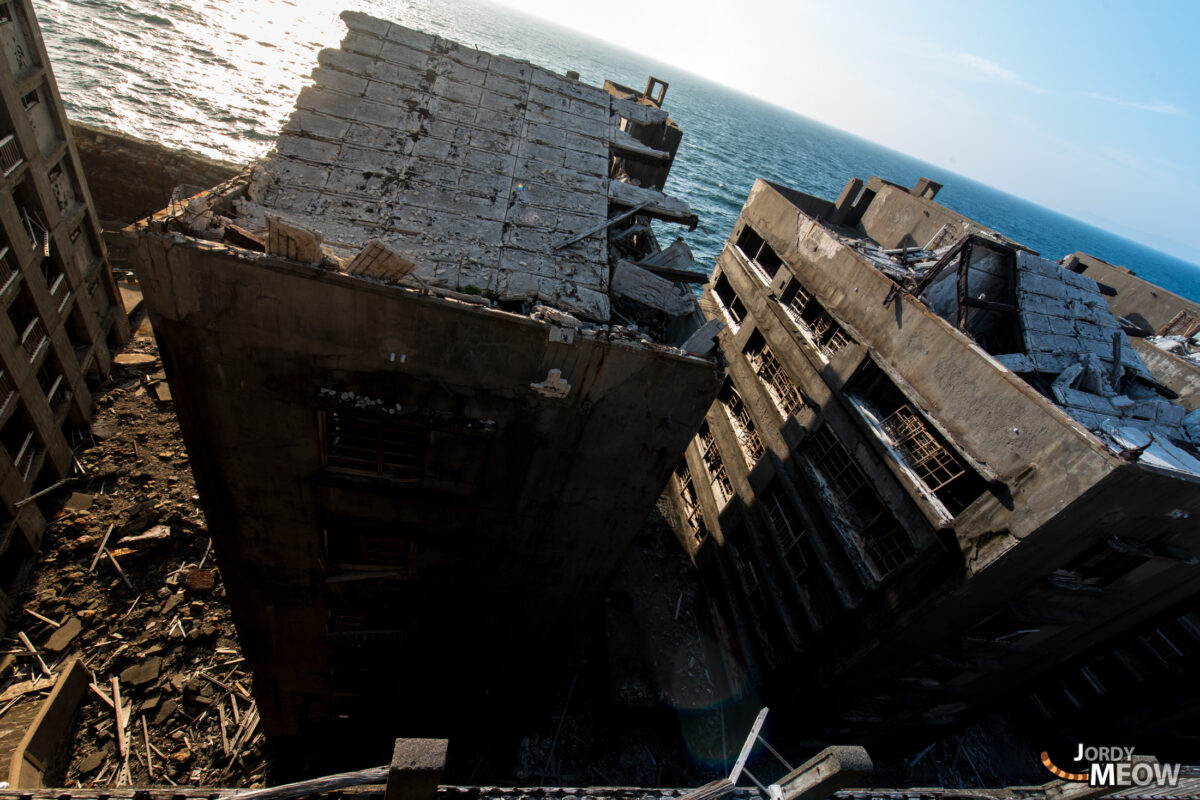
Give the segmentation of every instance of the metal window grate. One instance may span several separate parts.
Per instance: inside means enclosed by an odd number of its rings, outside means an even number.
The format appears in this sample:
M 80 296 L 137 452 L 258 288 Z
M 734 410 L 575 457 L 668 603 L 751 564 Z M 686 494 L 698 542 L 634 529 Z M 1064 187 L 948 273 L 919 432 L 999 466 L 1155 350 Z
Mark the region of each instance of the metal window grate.
M 733 494 L 733 489 L 726 470 L 720 450 L 713 437 L 710 428 L 705 424 L 699 433 L 703 461 L 721 501 L 729 499 Z
M 752 419 L 742 399 L 735 389 L 730 388 L 727 395 L 723 399 L 723 404 L 745 454 L 749 458 L 749 462 L 752 467 L 763 454 L 764 450 L 763 444 Z
M 803 404 L 802 396 L 792 380 L 768 346 L 764 342 L 760 348 L 748 353 L 752 365 L 757 375 L 765 383 L 777 405 L 785 416 L 793 416 Z
M 827 310 L 816 300 L 797 282 L 792 289 L 792 295 L 785 305 L 791 313 L 796 322 L 806 328 L 820 351 L 828 357 L 833 355 L 849 344 L 853 343 L 853 340 Z
M 679 493 L 689 525 L 693 531 L 693 535 L 697 542 L 703 541 L 707 535 L 707 530 L 689 469 L 686 464 L 681 464 L 676 471 L 676 477 L 679 483 L 680 489 Z
M 826 425 L 813 434 L 809 448 L 814 463 L 838 497 L 838 502 L 846 506 L 858 520 L 860 537 L 863 550 L 881 575 L 886 575 L 906 560 L 913 553 L 911 541 L 873 489 L 865 475 L 842 444 Z
M 343 410 L 324 410 L 323 417 L 324 464 L 328 469 L 352 473 L 382 477 L 397 483 L 408 485 L 420 485 L 424 477 L 429 438 L 429 428 Z
M 935 492 L 965 473 L 965 467 L 929 430 L 924 419 L 908 404 L 903 404 L 884 420 L 882 424 L 886 433 L 904 454 L 914 470 L 925 484 Z

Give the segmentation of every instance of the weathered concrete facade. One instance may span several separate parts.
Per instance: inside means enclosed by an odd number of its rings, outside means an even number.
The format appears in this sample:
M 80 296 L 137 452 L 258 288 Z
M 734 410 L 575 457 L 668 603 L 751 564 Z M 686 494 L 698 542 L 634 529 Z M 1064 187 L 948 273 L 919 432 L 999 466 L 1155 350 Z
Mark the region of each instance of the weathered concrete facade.
M 112 351 L 128 339 L 128 320 L 108 267 L 104 243 L 32 6 L 28 0 L 9 0 L 0 4 L 0 97 L 3 103 L 0 127 L 0 303 L 6 312 L 0 320 L 0 529 L 0 621 L 7 619 L 22 567 L 38 548 L 45 522 L 35 502 L 23 501 L 42 487 L 72 474 L 73 431 L 85 426 L 91 414 L 92 397 L 87 378 L 109 373 Z
M 719 337 L 730 377 L 673 479 L 679 536 L 721 603 L 733 651 L 743 659 L 773 708 L 791 708 L 800 728 L 901 745 L 1022 694 L 1038 679 L 1085 651 L 1119 639 L 1196 595 L 1200 472 L 1193 421 L 1137 358 L 1095 284 L 932 202 L 933 183 L 910 190 L 872 178 L 865 188 L 855 180 L 835 203 L 760 181 L 755 184 L 704 293 L 704 313 L 729 324 Z
M 255 693 L 268 735 L 329 734 L 382 722 L 418 733 L 448 730 L 478 701 L 537 679 L 555 643 L 599 596 L 715 393 L 719 380 L 710 341 L 681 344 L 702 320 L 688 290 L 649 271 L 668 251 L 657 252 L 647 215 L 692 222 L 685 203 L 609 177 L 630 159 L 658 163 L 667 158 L 620 127 L 632 118 L 659 130 L 672 125 L 654 100 L 624 99 L 559 75 L 364 16 L 346 13 L 350 30 L 340 50 L 326 51 L 275 151 L 244 176 L 134 226 L 135 259 L 245 653 L 255 668 Z M 618 295 L 609 272 L 619 265 L 664 283 Z M 616 307 L 650 321 L 641 329 L 606 323 Z

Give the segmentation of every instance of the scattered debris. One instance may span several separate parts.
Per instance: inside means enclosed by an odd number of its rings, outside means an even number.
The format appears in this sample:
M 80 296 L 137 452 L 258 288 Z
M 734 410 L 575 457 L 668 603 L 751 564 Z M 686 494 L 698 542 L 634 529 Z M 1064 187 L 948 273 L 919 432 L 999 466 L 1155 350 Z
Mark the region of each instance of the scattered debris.
M 63 508 L 46 530 L 42 555 L 20 598 L 23 609 L 10 619 L 12 664 L 0 676 L 0 702 L 38 702 L 73 658 L 79 657 L 92 674 L 91 689 L 81 701 L 64 785 L 86 787 L 181 784 L 251 786 L 265 781 L 266 767 L 255 707 L 249 692 L 253 680 L 243 660 L 173 411 L 142 389 L 147 385 L 146 366 L 160 363 L 149 336 L 141 336 L 118 358 L 111 382 L 97 398 L 96 435 L 86 437 L 76 455 L 88 473 L 75 494 L 62 490 Z

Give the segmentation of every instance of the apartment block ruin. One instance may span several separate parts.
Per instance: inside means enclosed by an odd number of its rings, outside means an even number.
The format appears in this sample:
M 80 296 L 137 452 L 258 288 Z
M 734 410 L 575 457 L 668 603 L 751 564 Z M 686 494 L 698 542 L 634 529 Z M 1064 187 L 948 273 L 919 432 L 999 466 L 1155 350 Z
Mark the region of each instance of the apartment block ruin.
M 273 152 L 235 179 L 170 207 L 130 228 L 135 260 L 245 654 L 255 669 L 254 689 L 264 728 L 272 737 L 362 730 L 376 719 L 409 732 L 444 730 L 475 703 L 533 681 L 560 656 L 554 646 L 596 601 L 720 386 L 713 337 L 685 283 L 690 256 L 682 240 L 660 249 L 649 222 L 697 223 L 686 204 L 661 193 L 681 133 L 661 107 L 666 86 L 653 78 L 644 93 L 610 83 L 604 88 L 349 11 L 341 49 L 325 50 Z
M 41 489 L 74 473 L 72 449 L 79 442 L 74 431 L 87 426 L 93 399 L 88 379 L 109 373 L 112 354 L 128 337 L 128 321 L 108 265 L 100 230 L 30 0 L 0 1 L 0 173 L 0 304 L 5 312 L 0 319 L 0 546 L 0 626 L 9 614 L 22 570 L 39 547 L 45 521 L 36 503 L 27 499 Z
M 676 528 L 721 612 L 727 644 L 762 689 L 767 703 L 810 733 L 901 747 L 1038 689 L 1038 681 L 1084 655 L 1126 645 L 1152 659 L 1134 637 L 1199 597 L 1200 419 L 1148 370 L 1096 282 L 933 202 L 940 185 L 923 179 L 912 190 L 875 178 L 851 181 L 833 203 L 761 180 L 755 183 L 703 295 L 705 315 L 728 325 L 719 337 L 729 376 L 671 481 Z M 1095 693 L 1140 674 L 1134 661 L 1116 659 L 1088 691 Z M 1171 628 L 1181 650 L 1200 648 L 1200 625 Z

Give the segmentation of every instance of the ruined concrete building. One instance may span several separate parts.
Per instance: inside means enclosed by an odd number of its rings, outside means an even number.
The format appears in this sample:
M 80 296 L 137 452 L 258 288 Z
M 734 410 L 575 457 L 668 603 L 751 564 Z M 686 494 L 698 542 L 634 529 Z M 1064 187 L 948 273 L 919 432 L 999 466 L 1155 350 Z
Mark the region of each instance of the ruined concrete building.
M 1135 660 L 1174 658 L 1168 645 L 1125 638 L 1197 601 L 1200 415 L 1180 405 L 1144 364 L 1092 278 L 1067 269 L 933 202 L 939 185 L 924 179 L 911 190 L 874 178 L 851 181 L 835 203 L 760 180 L 754 186 L 703 294 L 704 313 L 729 325 L 718 337 L 730 375 L 671 481 L 677 530 L 721 608 L 727 641 L 778 714 L 841 738 L 912 746 L 925 735 L 1037 689 L 1037 680 L 1086 653 L 1130 643 L 1136 659 L 1113 659 L 1113 674 L 1096 678 L 1088 691 L 1102 694 L 1118 680 L 1139 674 Z M 1180 652 L 1200 648 L 1200 627 L 1195 619 L 1174 631 Z
M 254 691 L 268 735 L 327 734 L 381 720 L 410 732 L 441 728 L 516 677 L 526 682 L 557 657 L 550 647 L 600 594 L 720 385 L 712 334 L 685 283 L 690 256 L 681 240 L 660 251 L 649 221 L 696 224 L 686 204 L 661 193 L 681 133 L 660 106 L 667 86 L 653 79 L 644 94 L 610 83 L 603 90 L 531 65 L 348 11 L 342 48 L 325 51 L 272 153 L 238 178 L 161 211 L 131 228 L 135 260 L 245 653 L 255 669 Z
M 0 1 L 0 95 L 4 101 L 0 116 L 0 303 L 6 312 L 0 322 L 0 538 L 0 627 L 7 619 L 23 567 L 38 549 L 46 520 L 29 496 L 73 473 L 74 431 L 87 425 L 93 401 L 87 378 L 109 373 L 112 352 L 128 339 L 128 320 L 107 263 L 104 243 L 30 0 Z

